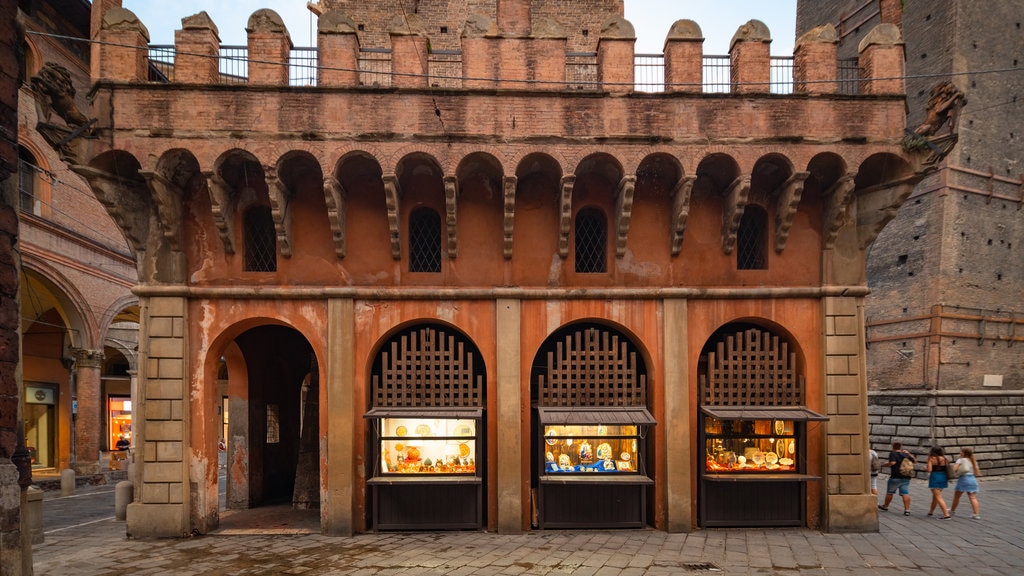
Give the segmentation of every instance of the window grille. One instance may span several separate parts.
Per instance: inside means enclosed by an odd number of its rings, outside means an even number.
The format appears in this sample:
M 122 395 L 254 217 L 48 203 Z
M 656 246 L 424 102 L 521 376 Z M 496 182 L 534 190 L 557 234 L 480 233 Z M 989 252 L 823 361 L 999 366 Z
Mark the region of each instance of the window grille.
M 586 407 L 646 406 L 647 376 L 643 362 L 632 342 L 614 331 L 602 326 L 585 325 L 569 327 L 551 336 L 537 355 L 542 363 L 533 370 L 537 406 L 548 407 L 563 406 Z
M 37 163 L 33 155 L 27 150 L 23 148 L 19 148 L 19 178 L 18 182 L 19 200 L 19 209 L 23 212 L 38 214 L 36 198 L 36 182 L 38 175 Z
M 453 330 L 433 325 L 419 325 L 403 331 L 384 344 L 375 360 L 371 382 L 371 407 L 484 407 L 485 368 L 475 345 L 461 334 Z
M 276 272 L 276 234 L 270 208 L 266 206 L 253 206 L 245 212 L 245 271 L 252 272 Z
M 430 208 L 422 207 L 411 212 L 409 219 L 409 272 L 441 272 L 441 219 L 437 212 Z
M 761 207 L 748 205 L 743 214 L 737 234 L 737 269 L 742 270 L 760 270 L 767 269 L 767 214 Z
M 266 433 L 267 431 L 266 440 L 267 444 L 276 444 L 280 442 L 280 412 L 279 405 L 275 404 L 268 404 L 267 407 Z
M 754 327 L 745 329 L 740 327 L 732 331 L 725 331 L 705 351 L 700 363 L 701 405 L 708 406 L 795 406 L 804 405 L 803 377 L 798 375 L 796 353 L 790 349 L 788 342 L 769 331 Z
M 602 273 L 607 272 L 607 224 L 603 212 L 596 208 L 590 207 L 581 210 L 577 213 L 575 221 L 575 272 L 580 273 Z

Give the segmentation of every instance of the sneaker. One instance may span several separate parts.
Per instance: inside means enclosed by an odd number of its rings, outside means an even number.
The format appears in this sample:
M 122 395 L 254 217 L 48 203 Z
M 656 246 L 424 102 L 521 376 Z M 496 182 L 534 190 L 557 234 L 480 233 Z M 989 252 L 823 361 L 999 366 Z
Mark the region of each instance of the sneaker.
M 903 515 L 906 516 L 910 516 L 910 511 L 908 510 L 904 510 Z
M 976 514 L 971 516 L 972 519 L 977 520 L 981 519 L 981 516 Z
M 888 507 L 881 505 L 879 505 L 878 508 L 879 510 L 886 511 L 888 510 Z

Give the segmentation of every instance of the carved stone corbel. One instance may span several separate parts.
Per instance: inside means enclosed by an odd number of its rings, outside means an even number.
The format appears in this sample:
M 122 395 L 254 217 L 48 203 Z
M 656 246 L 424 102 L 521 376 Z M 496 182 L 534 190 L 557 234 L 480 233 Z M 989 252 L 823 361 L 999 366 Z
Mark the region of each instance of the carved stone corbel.
M 275 166 L 264 166 L 265 180 L 267 184 L 272 218 L 274 223 L 279 251 L 283 257 L 290 258 L 292 254 L 290 242 L 291 234 L 291 215 L 290 211 L 292 195 L 285 184 L 277 177 Z
M 559 256 L 564 259 L 568 257 L 569 242 L 569 238 L 572 222 L 572 196 L 575 178 L 574 174 L 561 178 L 561 188 L 559 202 L 560 205 L 559 236 L 558 246 Z
M 97 198 L 103 205 L 124 234 L 129 243 L 137 253 L 146 251 L 151 213 L 151 202 L 145 182 L 128 179 L 84 165 L 72 165 L 71 169 L 86 179 Z
M 214 172 L 206 172 L 206 176 L 208 192 L 211 200 L 211 212 L 226 254 L 235 254 L 234 237 L 234 215 L 236 207 L 236 200 L 234 190 L 220 175 Z
M 454 259 L 457 255 L 457 206 L 458 182 L 454 176 L 447 176 L 443 178 L 443 182 L 445 193 L 445 204 L 447 235 L 447 254 L 449 258 Z
M 775 249 L 776 253 L 782 253 L 786 245 L 790 229 L 801 199 L 805 181 L 809 177 L 809 172 L 803 171 L 794 173 L 780 187 L 777 195 L 775 241 Z
M 619 258 L 625 256 L 626 246 L 631 218 L 633 200 L 636 180 L 636 176 L 625 176 L 620 182 L 616 194 L 616 257 Z
M 515 196 L 518 178 L 515 176 L 506 176 L 503 181 L 504 214 L 503 229 L 503 255 L 506 260 L 511 260 L 513 253 L 513 235 L 515 211 Z
M 749 199 L 749 195 L 751 180 L 750 174 L 743 174 L 731 183 L 724 195 L 723 218 L 723 253 L 730 254 L 734 251 L 739 226 Z
M 908 177 L 897 180 L 876 185 L 857 191 L 856 216 L 858 241 L 861 249 L 865 250 L 872 244 L 886 224 L 895 217 L 899 208 L 911 193 L 916 185 L 922 179 L 923 174 L 914 174 Z
M 184 191 L 178 186 L 158 172 L 152 171 L 143 171 L 139 173 L 145 178 L 151 195 L 154 200 L 159 223 L 163 236 L 167 241 L 171 249 L 176 252 L 181 250 L 182 203 L 184 196 Z
M 833 249 L 840 230 L 847 222 L 849 207 L 854 197 L 852 193 L 855 187 L 855 181 L 856 173 L 850 171 L 838 179 L 825 193 L 826 197 L 823 222 L 824 232 L 823 245 L 824 249 Z
M 324 195 L 336 256 L 343 259 L 346 254 L 345 229 L 345 201 L 347 197 L 347 192 L 337 178 L 332 175 L 327 175 L 324 179 Z
M 382 176 L 384 188 L 391 247 L 393 260 L 400 260 L 401 256 L 400 229 L 400 215 L 399 211 L 401 191 L 399 182 L 395 174 L 387 174 Z
M 673 199 L 671 230 L 671 256 L 678 256 L 680 252 L 689 212 L 691 194 L 695 176 L 683 176 L 677 183 L 672 195 Z

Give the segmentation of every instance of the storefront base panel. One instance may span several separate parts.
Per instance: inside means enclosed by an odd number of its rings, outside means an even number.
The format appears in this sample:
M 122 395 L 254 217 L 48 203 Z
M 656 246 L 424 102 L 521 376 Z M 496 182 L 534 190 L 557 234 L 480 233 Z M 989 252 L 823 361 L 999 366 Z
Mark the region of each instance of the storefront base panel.
M 803 526 L 805 522 L 805 483 L 801 481 L 720 481 L 704 479 L 701 488 L 700 503 L 701 526 L 706 527 L 796 526 Z
M 646 524 L 646 493 L 650 483 L 604 482 L 599 481 L 577 482 L 558 480 L 546 482 L 542 480 L 539 492 L 539 529 L 576 528 L 643 528 Z
M 878 511 L 877 507 L 878 497 L 871 494 L 858 494 L 848 495 L 836 494 L 827 496 L 827 517 L 826 522 L 827 530 L 834 533 L 845 532 L 857 533 L 878 532 L 879 528 Z
M 479 480 L 467 481 L 422 480 L 418 479 L 376 482 L 371 484 L 373 529 L 378 530 L 436 530 L 483 529 L 483 515 L 482 484 Z

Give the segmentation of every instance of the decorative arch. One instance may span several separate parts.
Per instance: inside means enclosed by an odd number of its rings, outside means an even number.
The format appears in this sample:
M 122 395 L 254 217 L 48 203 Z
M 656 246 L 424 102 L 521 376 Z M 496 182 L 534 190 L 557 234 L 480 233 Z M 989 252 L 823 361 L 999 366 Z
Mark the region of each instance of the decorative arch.
M 914 168 L 903 158 L 891 153 L 877 153 L 868 157 L 859 165 L 855 179 L 857 207 L 856 220 L 858 241 L 861 249 L 865 250 L 872 244 L 886 224 L 896 216 L 897 211 L 924 175 L 920 173 L 915 173 Z
M 652 204 L 665 210 L 669 216 L 669 234 L 671 255 L 676 257 L 680 254 L 690 208 L 691 193 L 696 176 L 685 174 L 681 163 L 678 158 L 666 152 L 655 152 L 644 157 L 637 167 L 636 174 L 636 196 L 646 199 L 639 206 Z
M 292 254 L 292 204 L 302 191 L 314 188 L 318 190 L 325 183 L 320 163 L 313 155 L 305 151 L 289 151 L 280 158 L 275 166 L 264 166 L 270 207 L 276 235 L 278 248 L 282 256 L 290 258 Z
M 383 180 L 383 171 L 377 156 L 371 152 L 360 150 L 352 150 L 343 155 L 338 161 L 333 171 L 324 177 L 323 189 L 328 218 L 330 224 L 335 253 L 338 258 L 345 258 L 347 251 L 346 222 L 350 209 L 348 204 L 351 191 L 353 201 L 359 203 L 355 208 L 359 211 L 362 202 L 371 202 L 380 201 L 380 210 L 367 206 L 367 212 L 373 214 L 384 213 L 386 191 Z

